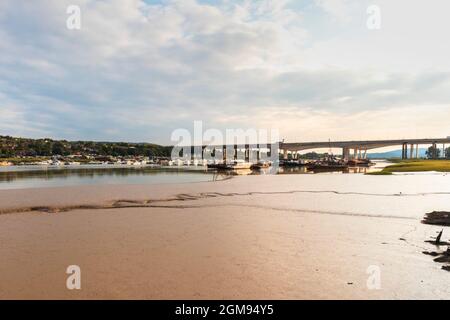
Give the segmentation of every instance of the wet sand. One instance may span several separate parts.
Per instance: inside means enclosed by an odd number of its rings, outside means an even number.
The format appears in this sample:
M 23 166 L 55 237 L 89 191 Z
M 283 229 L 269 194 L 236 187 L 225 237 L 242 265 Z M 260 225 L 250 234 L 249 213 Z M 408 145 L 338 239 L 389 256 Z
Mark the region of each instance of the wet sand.
M 423 252 L 436 250 L 436 246 L 423 242 L 444 228 L 443 240 L 449 240 L 450 228 L 419 223 L 426 212 L 449 209 L 450 189 L 450 175 L 420 176 L 306 175 L 237 177 L 225 181 L 157 186 L 151 185 L 112 185 L 10 190 L 0 191 L 0 299 L 51 299 L 268 299 L 341 299 L 450 298 L 450 274 Z M 70 265 L 79 265 L 81 269 L 81 290 L 67 290 L 65 269 Z M 380 267 L 380 289 L 368 289 L 369 266 Z

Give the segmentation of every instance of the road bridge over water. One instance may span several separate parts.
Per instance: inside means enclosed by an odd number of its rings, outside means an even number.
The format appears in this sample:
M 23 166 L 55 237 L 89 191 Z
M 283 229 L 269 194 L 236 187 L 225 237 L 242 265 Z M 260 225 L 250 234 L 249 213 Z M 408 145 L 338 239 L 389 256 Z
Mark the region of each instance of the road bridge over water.
M 347 159 L 352 157 L 355 158 L 365 158 L 368 150 L 385 147 L 402 146 L 402 159 L 413 158 L 417 158 L 419 154 L 419 145 L 429 145 L 434 147 L 435 153 L 434 157 L 437 158 L 437 153 L 436 151 L 441 145 L 445 151 L 445 144 L 450 144 L 450 137 L 446 138 L 436 138 L 414 139 L 381 140 L 369 140 L 347 141 L 308 142 L 280 143 L 280 148 L 285 158 L 288 154 L 292 154 L 296 155 L 299 151 L 327 148 L 341 148 L 343 157 Z
M 438 157 L 437 151 L 440 146 L 445 150 L 445 144 L 450 145 L 450 136 L 446 138 L 403 139 L 387 140 L 364 140 L 342 141 L 308 142 L 281 142 L 277 144 L 267 145 L 251 145 L 247 144 L 243 145 L 238 145 L 196 146 L 191 146 L 191 153 L 192 159 L 197 158 L 203 159 L 206 153 L 216 156 L 216 152 L 222 153 L 220 158 L 227 159 L 227 155 L 232 155 L 228 159 L 237 159 L 240 151 L 244 156 L 245 160 L 253 159 L 258 160 L 261 152 L 277 152 L 284 159 L 292 158 L 295 159 L 299 157 L 299 151 L 329 148 L 329 149 L 336 148 L 342 149 L 342 155 L 345 160 L 367 158 L 367 151 L 378 148 L 402 146 L 402 159 L 415 158 L 419 158 L 419 145 L 425 145 L 434 146 L 434 152 L 433 159 Z M 273 150 L 278 147 L 277 151 Z

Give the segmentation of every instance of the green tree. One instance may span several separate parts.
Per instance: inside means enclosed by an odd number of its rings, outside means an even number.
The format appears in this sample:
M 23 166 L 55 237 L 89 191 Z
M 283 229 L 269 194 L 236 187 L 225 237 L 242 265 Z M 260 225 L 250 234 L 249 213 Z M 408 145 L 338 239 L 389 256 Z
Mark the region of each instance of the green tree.
M 426 154 L 427 158 L 432 159 L 441 157 L 440 156 L 441 150 L 439 148 L 432 146 L 431 147 L 430 146 L 426 152 Z
M 446 159 L 450 159 L 450 147 L 449 147 L 445 149 L 445 157 Z

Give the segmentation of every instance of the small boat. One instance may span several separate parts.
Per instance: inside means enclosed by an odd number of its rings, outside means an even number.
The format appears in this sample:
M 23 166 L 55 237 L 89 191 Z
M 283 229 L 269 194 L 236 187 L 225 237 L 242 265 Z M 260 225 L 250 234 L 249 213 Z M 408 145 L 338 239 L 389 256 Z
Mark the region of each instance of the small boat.
M 329 156 L 324 159 L 310 163 L 306 165 L 307 169 L 313 171 L 338 171 L 348 169 L 348 164 L 343 160 L 338 159 L 332 156 Z
M 244 169 L 250 169 L 252 165 L 252 163 L 236 160 L 238 161 L 234 161 L 231 165 L 233 167 L 231 168 L 235 170 Z
M 265 162 L 261 161 L 259 162 L 251 165 L 251 169 L 256 170 L 267 168 L 268 168 L 272 165 L 271 164 L 270 162 Z
M 348 169 L 348 165 L 344 164 L 337 164 L 319 163 L 315 163 L 307 165 L 307 169 L 310 170 L 341 170 Z
M 251 163 L 243 161 L 235 160 L 235 161 L 227 163 L 223 163 L 209 164 L 207 166 L 208 169 L 225 170 L 235 170 L 250 169 L 252 165 Z
M 347 162 L 349 166 L 368 166 L 375 165 L 368 159 L 351 159 Z
M 293 167 L 304 166 L 307 164 L 302 160 L 294 160 L 290 159 L 292 160 L 280 160 L 280 166 L 289 167 Z

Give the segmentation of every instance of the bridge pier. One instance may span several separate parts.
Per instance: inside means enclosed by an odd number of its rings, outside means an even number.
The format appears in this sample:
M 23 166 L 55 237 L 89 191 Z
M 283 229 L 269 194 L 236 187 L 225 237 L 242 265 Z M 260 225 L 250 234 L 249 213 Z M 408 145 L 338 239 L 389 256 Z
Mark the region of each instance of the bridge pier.
M 342 158 L 346 161 L 348 161 L 350 157 L 350 149 L 348 147 L 344 147 L 342 153 Z
M 402 146 L 402 160 L 408 159 L 408 145 L 407 143 L 403 143 Z

